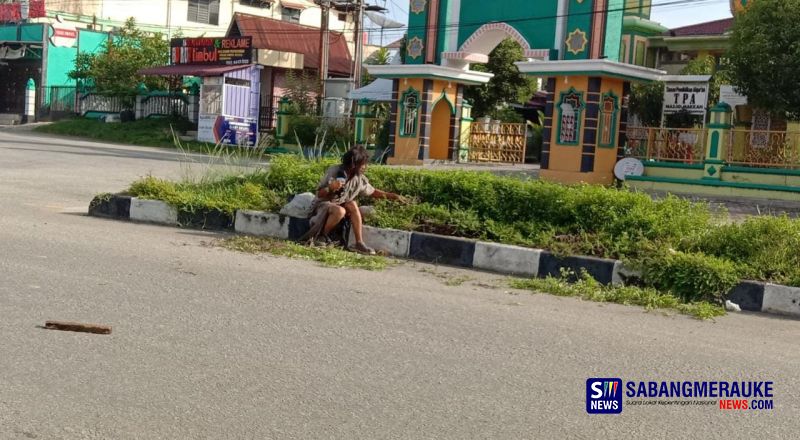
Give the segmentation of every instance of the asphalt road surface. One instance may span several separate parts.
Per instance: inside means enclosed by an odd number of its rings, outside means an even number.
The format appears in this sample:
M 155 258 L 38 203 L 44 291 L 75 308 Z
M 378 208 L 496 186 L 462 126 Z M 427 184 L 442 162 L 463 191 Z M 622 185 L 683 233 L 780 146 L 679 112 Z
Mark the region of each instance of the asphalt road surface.
M 490 287 L 503 277 L 409 263 L 381 272 L 326 269 L 309 262 L 231 252 L 208 244 L 221 235 L 86 217 L 87 204 L 95 193 L 122 190 L 139 175 L 181 176 L 180 155 L 169 151 L 64 140 L 15 131 L 0 135 L 0 439 L 433 439 L 798 438 L 800 383 L 799 321 L 739 313 L 710 322 L 646 312 L 639 308 L 599 304 Z M 774 382 L 774 410 L 723 411 L 717 406 L 625 406 L 620 415 L 588 415 L 585 408 L 586 380 L 591 377 L 619 377 L 625 380 L 762 380 Z M 50 319 L 113 325 L 110 336 L 51 331 L 38 328 Z M 444 280 L 466 274 L 475 278 L 459 286 L 447 286 Z

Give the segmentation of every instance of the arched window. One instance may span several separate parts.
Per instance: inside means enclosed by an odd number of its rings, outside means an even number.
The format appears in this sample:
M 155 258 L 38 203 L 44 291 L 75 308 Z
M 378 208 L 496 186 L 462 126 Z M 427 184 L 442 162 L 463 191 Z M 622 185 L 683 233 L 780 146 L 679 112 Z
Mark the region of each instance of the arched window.
M 599 143 L 599 147 L 614 147 L 617 127 L 619 103 L 619 98 L 612 92 L 610 91 L 602 95 L 600 106 L 599 129 L 600 136 Z
M 401 101 L 401 114 L 400 137 L 416 137 L 417 135 L 420 102 L 419 97 L 419 92 L 410 87 L 406 92 L 403 93 Z
M 558 126 L 558 144 L 576 145 L 580 142 L 581 116 L 584 104 L 581 92 L 577 92 L 574 88 L 570 88 L 567 92 L 563 92 L 559 101 L 558 108 L 559 113 Z

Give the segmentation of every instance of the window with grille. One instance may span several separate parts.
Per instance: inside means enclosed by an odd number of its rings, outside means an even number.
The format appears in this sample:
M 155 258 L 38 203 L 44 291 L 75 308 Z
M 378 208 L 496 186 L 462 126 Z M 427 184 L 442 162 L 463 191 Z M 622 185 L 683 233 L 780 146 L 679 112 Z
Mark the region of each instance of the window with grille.
M 202 87 L 200 106 L 200 114 L 215 115 L 222 114 L 223 94 L 223 86 L 220 84 L 204 84 Z
M 292 8 L 282 7 L 282 11 L 281 13 L 283 22 L 284 21 L 296 23 L 299 23 L 300 21 L 301 10 Z
M 256 7 L 266 9 L 270 9 L 272 5 L 272 1 L 270 0 L 240 0 L 240 4 L 247 6 Z
M 419 112 L 419 92 L 411 88 L 403 93 L 401 103 L 401 118 L 400 137 L 416 137 L 417 133 Z
M 188 0 L 188 8 L 187 21 L 198 23 L 213 25 L 219 25 L 219 0 Z
M 600 125 L 600 135 L 599 146 L 604 147 L 614 147 L 615 138 L 617 127 L 618 101 L 618 97 L 611 92 L 602 95 L 599 123 Z
M 558 123 L 558 143 L 571 145 L 578 144 L 580 140 L 581 118 L 581 113 L 584 107 L 582 93 L 578 92 L 572 87 L 567 92 L 561 93 L 561 97 L 558 107 L 559 114 Z

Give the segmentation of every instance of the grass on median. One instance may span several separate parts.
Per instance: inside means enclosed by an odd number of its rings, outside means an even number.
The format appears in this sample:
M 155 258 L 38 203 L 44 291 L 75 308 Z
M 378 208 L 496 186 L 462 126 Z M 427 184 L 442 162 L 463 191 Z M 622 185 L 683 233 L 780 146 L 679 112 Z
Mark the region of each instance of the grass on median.
M 311 247 L 281 240 L 260 237 L 244 236 L 237 236 L 222 240 L 218 244 L 223 247 L 231 250 L 255 254 L 267 253 L 278 256 L 315 261 L 327 267 L 362 269 L 373 271 L 383 270 L 391 264 L 387 258 L 380 256 L 367 256 L 332 247 Z
M 168 118 L 152 119 L 145 119 L 123 123 L 106 123 L 95 119 L 77 118 L 60 121 L 38 127 L 34 130 L 38 132 L 66 136 L 70 136 L 109 142 L 141 146 L 172 148 L 176 148 L 173 132 L 178 133 L 192 129 L 191 123 L 185 120 Z M 201 142 L 190 141 L 183 143 L 183 148 L 191 151 L 206 152 L 213 150 L 214 145 Z
M 515 279 L 510 281 L 511 287 L 524 290 L 547 293 L 558 296 L 575 297 L 590 301 L 640 306 L 648 310 L 672 310 L 701 319 L 712 319 L 726 314 L 722 306 L 708 302 L 697 302 L 685 303 L 679 298 L 673 295 L 659 292 L 652 288 L 644 288 L 633 286 L 623 286 L 603 285 L 584 272 L 577 282 L 571 283 L 567 281 L 569 274 L 565 273 L 560 277 L 550 277 L 542 279 Z

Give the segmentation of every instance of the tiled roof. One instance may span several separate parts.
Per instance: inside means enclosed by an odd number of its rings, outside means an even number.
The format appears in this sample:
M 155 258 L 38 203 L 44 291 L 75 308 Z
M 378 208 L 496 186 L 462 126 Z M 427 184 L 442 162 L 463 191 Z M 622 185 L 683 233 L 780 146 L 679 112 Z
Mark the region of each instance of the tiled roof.
M 304 68 L 318 69 L 320 61 L 320 29 L 279 20 L 255 16 L 236 12 L 229 34 L 240 36 L 253 36 L 253 47 L 259 49 L 268 49 L 285 52 L 300 53 L 304 55 Z M 349 76 L 352 68 L 352 60 L 346 40 L 344 35 L 338 32 L 330 31 L 330 40 L 329 73 Z
M 733 18 L 727 18 L 708 22 L 691 25 L 672 29 L 665 34 L 665 36 L 685 37 L 686 36 L 713 36 L 722 35 L 728 32 L 731 28 L 733 24 Z

